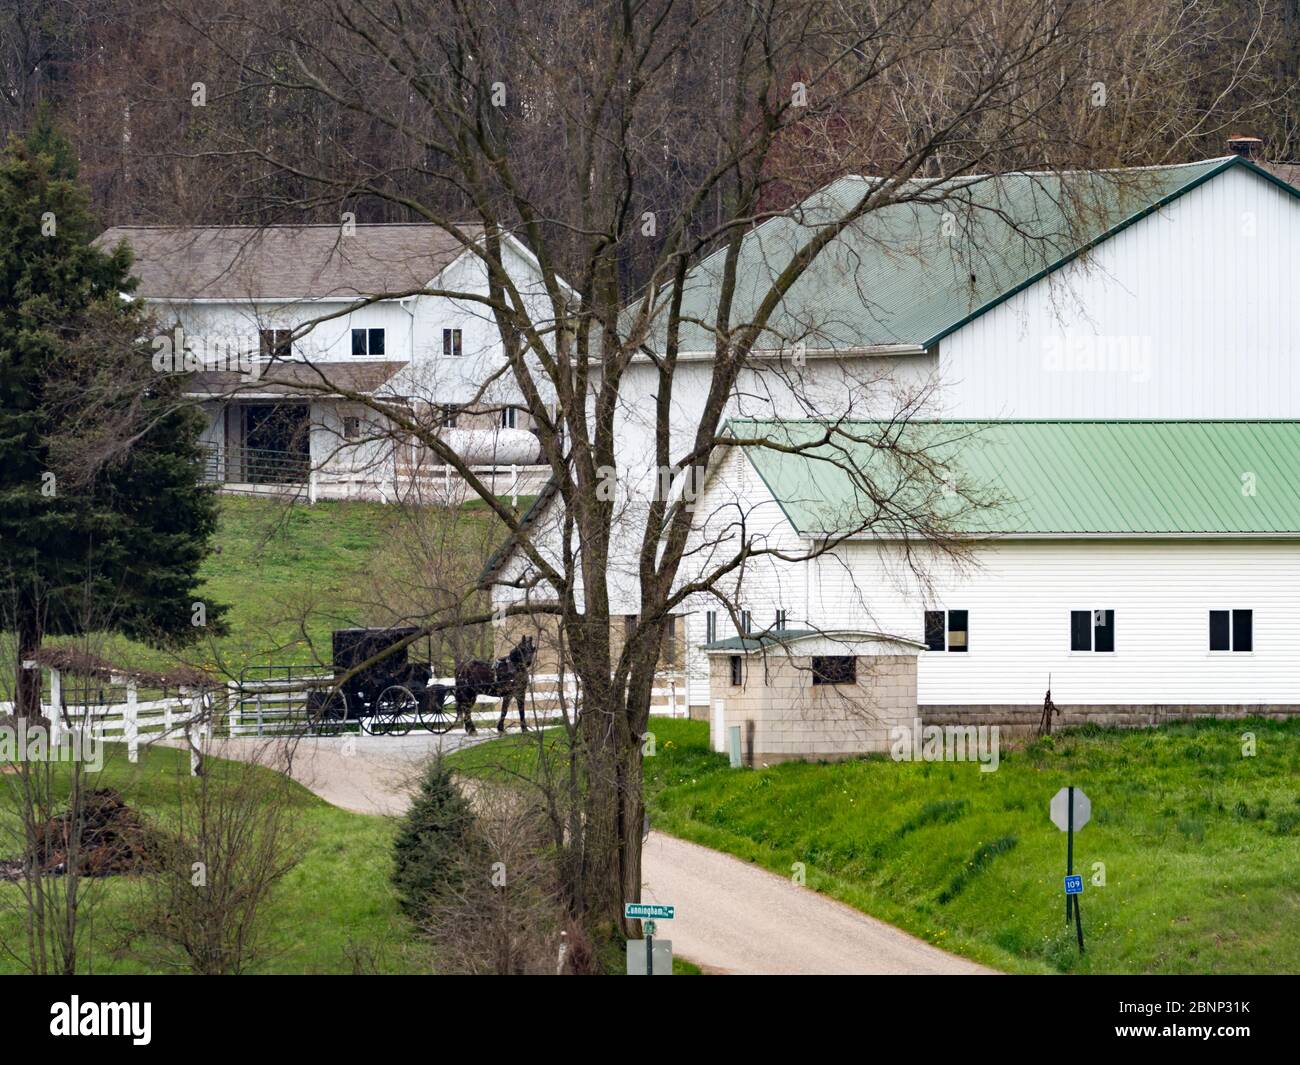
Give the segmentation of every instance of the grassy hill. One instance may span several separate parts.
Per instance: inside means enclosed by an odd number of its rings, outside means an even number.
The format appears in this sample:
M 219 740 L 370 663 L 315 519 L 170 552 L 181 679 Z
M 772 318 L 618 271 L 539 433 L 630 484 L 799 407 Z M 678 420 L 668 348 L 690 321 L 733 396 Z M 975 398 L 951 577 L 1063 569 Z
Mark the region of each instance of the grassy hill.
M 222 496 L 216 549 L 203 566 L 202 599 L 228 605 L 229 634 L 204 640 L 180 653 L 182 660 L 211 669 L 220 664 L 235 675 L 242 666 L 263 663 L 306 663 L 330 659 L 330 631 L 341 627 L 382 624 L 421 613 L 437 590 L 438 569 L 454 566 L 458 581 L 472 575 L 504 535 L 502 526 L 481 502 L 450 510 L 415 510 L 362 501 L 332 501 L 306 505 L 261 498 Z M 109 635 L 97 649 L 114 661 L 161 669 L 175 662 L 177 656 Z M 518 506 L 525 509 L 532 500 L 521 497 Z
M 789 763 L 761 770 L 731 770 L 725 757 L 709 752 L 705 723 L 654 720 L 657 754 L 646 761 L 646 778 L 652 822 L 657 829 L 724 851 L 788 877 L 802 862 L 808 888 L 827 894 L 955 952 L 1015 972 L 1132 973 L 1271 973 L 1300 971 L 1300 735 L 1300 722 L 1210 722 L 1145 730 L 1074 730 L 1006 755 L 996 773 L 981 773 L 975 763 L 895 763 L 881 756 L 831 764 Z M 1084 788 L 1093 803 L 1093 819 L 1076 837 L 1076 870 L 1086 876 L 1082 910 L 1087 950 L 1081 958 L 1064 917 L 1065 836 L 1048 820 L 1048 801 L 1066 783 Z M 524 769 L 536 751 L 513 737 L 456 754 L 453 759 L 464 772 L 497 772 L 503 765 Z M 1242 756 L 1242 733 L 1256 734 L 1256 756 Z
M 291 785 L 295 825 L 306 835 L 304 859 L 276 886 L 264 914 L 266 955 L 256 972 L 345 974 L 360 971 L 407 973 L 430 972 L 428 951 L 411 933 L 388 881 L 396 819 L 341 811 L 295 783 Z M 136 765 L 128 764 L 123 747 L 109 744 L 104 769 L 90 778 L 94 787 L 114 787 L 153 824 L 164 829 L 176 817 L 178 788 L 193 788 L 188 754 L 167 748 L 144 748 Z M 149 971 L 150 956 L 125 949 L 125 922 L 140 889 L 131 877 L 117 876 L 93 881 L 81 924 L 92 938 L 80 948 L 81 970 L 99 973 L 136 973 Z M 19 947 L 23 936 L 21 886 L 0 882 L 0 946 Z M 22 965 L 6 949 L 0 949 L 0 975 L 24 972 Z M 0 819 L 12 818 L 9 786 L 0 782 Z M 0 825 L 0 849 L 10 848 L 16 841 L 8 826 Z

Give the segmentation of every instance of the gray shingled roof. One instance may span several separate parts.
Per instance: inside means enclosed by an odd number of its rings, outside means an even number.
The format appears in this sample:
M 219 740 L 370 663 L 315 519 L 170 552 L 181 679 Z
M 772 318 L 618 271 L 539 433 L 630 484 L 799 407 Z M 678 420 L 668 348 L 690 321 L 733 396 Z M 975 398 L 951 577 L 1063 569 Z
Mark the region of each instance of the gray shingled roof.
M 342 236 L 338 225 L 174 227 L 118 226 L 106 230 L 95 242 L 102 247 L 113 247 L 125 239 L 135 254 L 133 274 L 140 279 L 139 295 L 147 299 L 280 299 L 372 296 L 425 286 L 462 253 L 464 246 L 445 230 L 430 224 L 357 225 L 354 235 Z M 472 240 L 481 235 L 481 226 L 464 226 L 463 230 Z

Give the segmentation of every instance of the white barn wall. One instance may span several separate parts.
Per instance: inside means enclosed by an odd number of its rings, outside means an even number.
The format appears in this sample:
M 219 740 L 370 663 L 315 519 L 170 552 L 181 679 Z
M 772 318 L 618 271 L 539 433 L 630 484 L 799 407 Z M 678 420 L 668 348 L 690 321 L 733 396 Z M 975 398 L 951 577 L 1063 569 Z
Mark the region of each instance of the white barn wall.
M 1295 251 L 1300 245 L 1300 199 L 1243 168 L 1232 168 L 1099 245 L 1087 261 L 1072 263 L 1014 296 L 940 341 L 943 411 L 953 418 L 1294 418 L 1300 386 L 1300 272 Z
M 810 563 L 770 562 L 747 573 L 739 597 L 764 624 L 777 605 L 789 610 L 789 627 L 872 630 L 921 641 L 925 609 L 969 610 L 969 652 L 921 652 L 918 668 L 919 705 L 1041 705 L 1050 678 L 1056 704 L 1123 705 L 1300 704 L 1300 673 L 1294 668 L 1300 640 L 1300 542 L 1258 540 L 1003 540 L 980 545 L 961 563 L 920 550 L 910 555 L 900 544 L 852 540 Z M 751 514 L 780 513 L 748 461 L 734 450 L 702 494 L 700 512 L 710 514 L 739 497 Z M 1212 654 L 1208 649 L 1208 611 L 1234 608 L 1254 611 L 1254 652 Z M 1114 654 L 1070 651 L 1070 611 L 1078 609 L 1114 609 L 1117 645 Z M 702 605 L 688 620 L 690 705 L 708 705 Z M 783 517 L 763 533 L 769 541 L 798 549 L 801 543 Z M 733 635 L 719 622 L 719 638 Z
M 933 567 L 928 590 L 901 564 L 899 550 L 861 542 L 846 545 L 843 553 L 854 582 L 819 566 L 813 578 L 811 609 L 824 626 L 863 624 L 922 640 L 924 609 L 969 610 L 969 652 L 923 652 L 918 669 L 918 697 L 921 705 L 1041 704 L 1050 679 L 1057 704 L 1300 704 L 1300 675 L 1294 666 L 1300 642 L 1300 609 L 1293 592 L 1300 583 L 1300 546 L 1293 542 L 1167 540 L 1161 541 L 1005 541 L 980 547 L 964 573 L 945 565 Z M 1254 610 L 1254 652 L 1212 654 L 1208 649 L 1208 610 L 1233 608 Z M 1069 623 L 1071 609 L 1114 609 L 1117 647 L 1114 653 L 1071 652 Z

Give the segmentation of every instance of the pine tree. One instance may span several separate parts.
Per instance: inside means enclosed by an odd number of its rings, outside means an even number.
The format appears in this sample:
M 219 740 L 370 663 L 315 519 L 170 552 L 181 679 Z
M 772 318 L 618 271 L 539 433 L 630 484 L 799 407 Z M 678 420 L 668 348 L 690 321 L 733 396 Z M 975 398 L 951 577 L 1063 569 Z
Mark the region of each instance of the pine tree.
M 124 246 L 105 251 L 93 245 L 95 229 L 70 146 L 44 116 L 24 142 L 12 138 L 0 160 L 0 627 L 17 635 L 17 713 L 34 715 L 39 709 L 39 672 L 20 668 L 48 636 L 113 630 L 157 647 L 186 645 L 207 633 L 223 631 L 223 606 L 209 602 L 196 610 L 199 566 L 208 554 L 217 519 L 216 497 L 202 481 L 199 442 L 203 418 L 182 400 L 176 379 L 152 374 L 149 338 L 153 325 L 132 292 L 130 251 Z

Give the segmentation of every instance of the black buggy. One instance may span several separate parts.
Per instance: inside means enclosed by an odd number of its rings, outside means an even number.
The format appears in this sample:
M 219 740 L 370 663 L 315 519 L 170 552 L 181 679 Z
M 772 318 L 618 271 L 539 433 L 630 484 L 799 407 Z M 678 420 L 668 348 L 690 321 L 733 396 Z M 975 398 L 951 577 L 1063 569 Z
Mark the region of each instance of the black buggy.
M 329 689 L 311 689 L 305 694 L 310 731 L 318 735 L 337 735 L 350 722 L 355 722 L 369 735 L 407 735 L 416 724 L 434 733 L 445 733 L 455 724 L 457 716 L 454 701 L 446 699 L 451 687 L 431 684 L 431 666 L 426 662 L 409 661 L 409 644 L 395 649 L 394 645 L 419 633 L 417 628 L 352 628 L 333 631 L 332 660 L 335 682 Z

